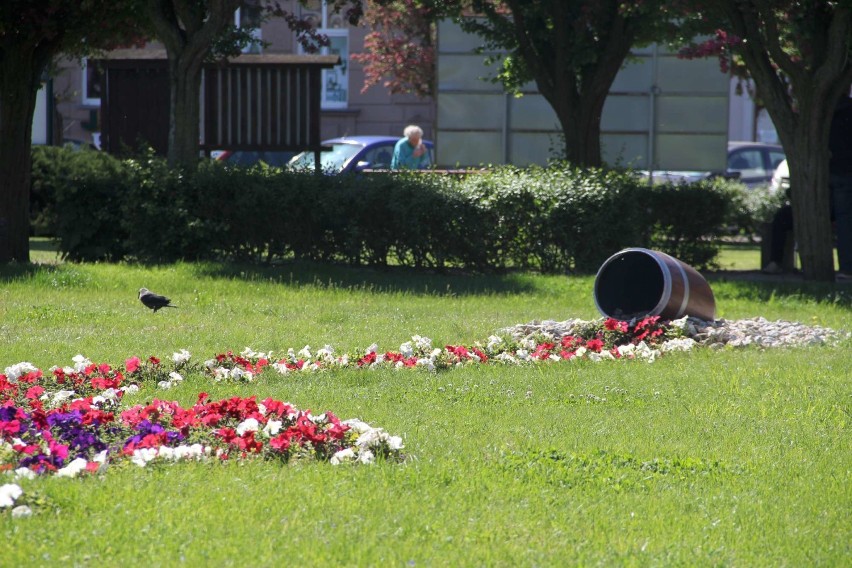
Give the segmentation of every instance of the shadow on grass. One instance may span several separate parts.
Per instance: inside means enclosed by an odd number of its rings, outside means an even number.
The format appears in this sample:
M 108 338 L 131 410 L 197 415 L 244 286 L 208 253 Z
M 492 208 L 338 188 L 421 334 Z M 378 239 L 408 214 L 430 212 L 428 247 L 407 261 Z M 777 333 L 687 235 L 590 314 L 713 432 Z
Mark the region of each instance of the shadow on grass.
M 380 269 L 313 262 L 295 261 L 273 266 L 260 266 L 256 265 L 201 263 L 194 265 L 193 271 L 200 276 L 208 277 L 272 282 L 296 286 L 312 286 L 324 288 L 356 289 L 429 295 L 451 296 L 493 294 L 519 294 L 533 292 L 536 288 L 534 280 L 519 273 L 512 273 L 495 275 L 471 274 L 459 271 L 440 273 L 404 267 L 385 267 Z
M 794 281 L 782 282 L 766 281 L 730 280 L 717 276 L 707 279 L 718 301 L 719 298 L 737 299 L 760 303 L 767 302 L 772 299 L 789 298 L 830 304 L 843 308 L 852 308 L 852 286 L 829 283 Z

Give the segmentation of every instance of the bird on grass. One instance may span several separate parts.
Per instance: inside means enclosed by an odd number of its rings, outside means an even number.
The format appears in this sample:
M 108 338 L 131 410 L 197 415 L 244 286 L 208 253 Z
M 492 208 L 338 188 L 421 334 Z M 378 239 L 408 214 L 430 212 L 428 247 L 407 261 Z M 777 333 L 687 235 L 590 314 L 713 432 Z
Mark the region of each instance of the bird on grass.
M 139 291 L 139 299 L 146 307 L 150 308 L 155 312 L 161 308 L 167 307 L 174 308 L 178 307 L 170 304 L 171 300 L 167 297 L 150 292 L 148 289 L 143 287 Z

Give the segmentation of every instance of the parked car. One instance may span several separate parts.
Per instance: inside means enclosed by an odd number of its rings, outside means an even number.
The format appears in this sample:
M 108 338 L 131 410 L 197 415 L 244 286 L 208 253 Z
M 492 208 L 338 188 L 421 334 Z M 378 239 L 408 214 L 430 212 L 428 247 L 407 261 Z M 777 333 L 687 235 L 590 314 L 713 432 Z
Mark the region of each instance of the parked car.
M 654 180 L 658 182 L 668 182 L 689 183 L 720 176 L 737 179 L 750 188 L 769 184 L 777 166 L 786 158 L 782 147 L 778 145 L 755 142 L 732 141 L 728 143 L 726 172 L 688 171 L 653 171 Z M 649 171 L 639 171 L 640 175 L 647 178 Z
M 297 152 L 287 151 L 235 151 L 225 150 L 221 151 L 211 152 L 211 156 L 216 160 L 230 164 L 247 167 L 254 165 L 262 161 L 270 166 L 277 167 L 285 167 Z
M 774 193 L 780 191 L 786 192 L 790 186 L 789 166 L 785 158 L 776 168 L 770 183 L 770 191 Z
M 366 169 L 386 169 L 390 168 L 394 147 L 400 137 L 386 136 L 350 136 L 325 140 L 322 144 L 331 148 L 320 153 L 320 161 L 322 170 L 328 173 L 336 174 L 362 171 Z M 315 157 L 314 152 L 302 152 L 294 157 L 287 166 L 291 168 L 312 170 L 315 165 Z M 430 153 L 430 163 L 434 163 L 434 146 L 431 141 L 423 140 Z
M 739 180 L 750 188 L 770 184 L 774 173 L 781 162 L 785 160 L 785 154 L 782 146 L 778 145 L 755 142 L 728 142 L 727 167 L 726 172 L 729 176 L 739 174 Z

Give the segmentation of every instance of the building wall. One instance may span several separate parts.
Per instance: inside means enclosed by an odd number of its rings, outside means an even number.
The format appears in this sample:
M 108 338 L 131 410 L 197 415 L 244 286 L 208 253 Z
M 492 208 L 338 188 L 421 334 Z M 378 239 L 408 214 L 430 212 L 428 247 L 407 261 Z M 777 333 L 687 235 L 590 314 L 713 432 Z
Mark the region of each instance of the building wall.
M 348 68 L 346 85 L 349 91 L 349 100 L 345 108 L 324 109 L 322 113 L 322 135 L 323 139 L 340 136 L 373 134 L 401 136 L 405 126 L 412 123 L 422 126 L 426 138 L 433 139 L 435 115 L 435 104 L 433 99 L 421 99 L 412 95 L 391 95 L 381 86 L 375 86 L 363 93 L 364 73 L 362 65 L 348 59 L 346 63 Z M 56 109 L 62 118 L 62 131 L 56 138 L 76 140 L 87 143 L 95 142 L 100 128 L 99 107 L 96 101 L 84 101 L 83 70 L 80 61 L 64 60 L 58 63 L 58 72 L 55 76 L 53 84 Z M 299 48 L 295 36 L 281 19 L 267 21 L 261 28 L 261 38 L 270 45 L 264 49 L 263 53 L 299 53 Z M 367 29 L 348 26 L 349 34 L 349 53 L 362 52 Z M 286 0 L 279 3 L 283 8 L 298 11 L 303 10 L 295 0 Z M 152 47 L 162 47 L 158 44 L 151 43 Z

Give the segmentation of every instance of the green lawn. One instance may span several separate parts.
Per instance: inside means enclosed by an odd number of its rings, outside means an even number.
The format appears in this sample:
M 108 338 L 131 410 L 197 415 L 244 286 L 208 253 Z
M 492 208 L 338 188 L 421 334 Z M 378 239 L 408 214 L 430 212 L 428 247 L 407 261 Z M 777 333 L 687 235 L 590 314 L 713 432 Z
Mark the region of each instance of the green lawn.
M 281 376 L 270 371 L 251 384 L 216 382 L 194 373 L 172 391 L 146 387 L 126 403 L 168 398 L 189 405 L 202 390 L 217 398 L 254 395 L 290 401 L 299 407 L 359 418 L 404 438 L 407 461 L 354 467 L 314 463 L 239 462 L 115 468 L 86 479 L 45 478 L 19 481 L 25 492 L 43 499 L 34 516 L 16 520 L 0 512 L 0 533 L 5 542 L 1 565 L 122 565 L 261 566 L 297 563 L 356 566 L 472 566 L 658 565 L 845 566 L 852 553 L 852 424 L 852 362 L 848 341 L 840 346 L 771 351 L 731 350 L 670 354 L 650 364 L 633 361 L 558 363 L 519 367 L 479 366 L 434 373 L 421 370 L 346 370 Z M 167 357 L 185 347 L 198 362 L 230 349 L 276 350 L 330 344 L 340 351 L 362 350 L 373 342 L 390 351 L 419 333 L 437 344 L 481 342 L 500 328 L 537 319 L 597 318 L 591 291 L 594 277 L 429 275 L 394 269 L 378 271 L 296 263 L 268 269 L 201 264 L 148 267 L 103 264 L 0 267 L 0 368 L 26 360 L 44 369 L 68 364 L 78 352 L 97 362 L 120 364 L 130 355 Z M 713 281 L 719 317 L 785 319 L 849 330 L 852 307 L 848 290 L 838 286 L 723 281 Z M 139 286 L 169 295 L 180 308 L 151 313 L 135 299 Z

